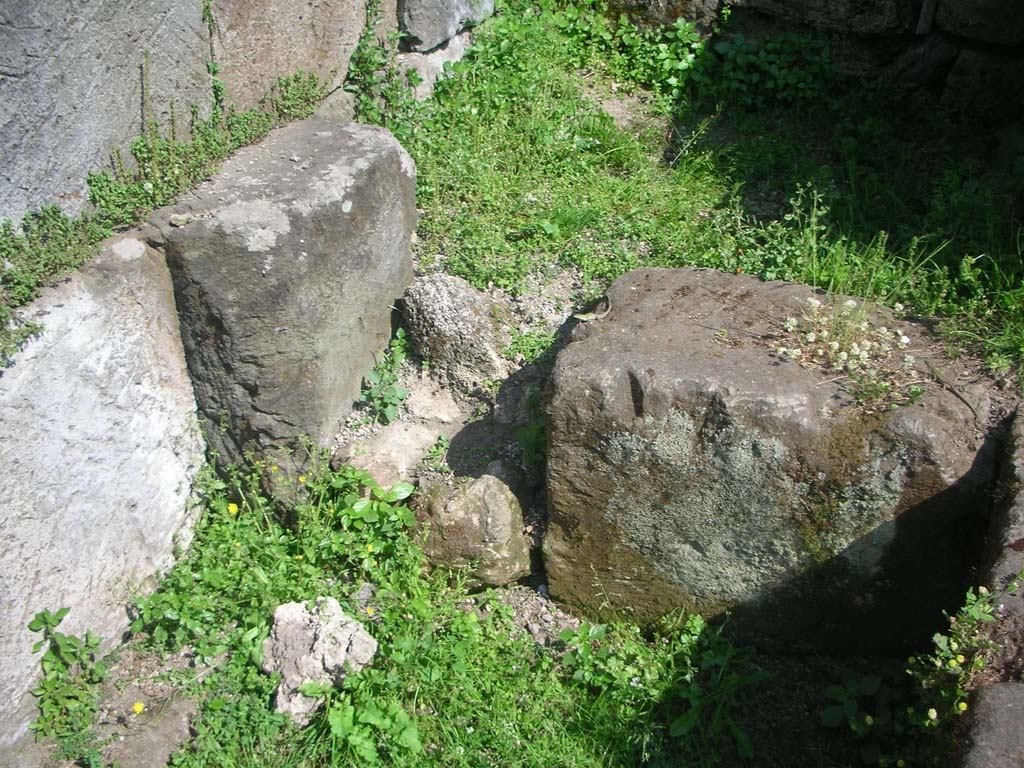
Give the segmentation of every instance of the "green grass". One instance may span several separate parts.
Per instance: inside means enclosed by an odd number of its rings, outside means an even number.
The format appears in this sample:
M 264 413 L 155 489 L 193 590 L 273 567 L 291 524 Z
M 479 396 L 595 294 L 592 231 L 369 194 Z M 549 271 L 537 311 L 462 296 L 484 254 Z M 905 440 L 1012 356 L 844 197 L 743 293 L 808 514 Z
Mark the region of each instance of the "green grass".
M 695 48 L 690 38 L 669 44 L 672 51 L 697 51 L 688 85 L 660 88 L 657 38 L 648 32 L 631 38 L 622 24 L 605 20 L 594 7 L 571 16 L 543 4 L 541 11 L 513 3 L 481 30 L 475 47 L 453 77 L 440 85 L 433 103 L 390 118 L 413 155 L 419 170 L 420 252 L 481 288 L 491 284 L 516 293 L 529 275 L 555 265 L 580 267 L 594 294 L 620 274 L 640 266 L 702 266 L 812 284 L 890 303 L 898 301 L 925 315 L 940 315 L 954 343 L 979 350 L 996 368 L 1019 363 L 1024 351 L 1023 238 L 1014 207 L 1024 176 L 1024 140 L 1011 130 L 997 139 L 968 118 L 882 84 L 837 83 L 819 43 L 790 36 L 770 50 L 767 64 L 735 53 L 745 46 Z M 652 114 L 672 112 L 674 132 L 649 121 L 646 129 L 622 131 L 600 109 L 594 94 L 608 94 L 611 82 L 653 88 Z M 754 76 L 769 70 L 780 73 L 769 87 L 754 88 Z M 799 69 L 799 78 L 786 78 L 786 67 Z M 813 82 L 801 66 L 818 74 Z
M 348 468 L 301 478 L 308 500 L 296 509 L 296 527 L 282 528 L 260 491 L 257 475 L 205 481 L 206 511 L 190 551 L 167 576 L 155 595 L 139 600 L 135 630 L 148 633 L 150 645 L 171 651 L 190 644 L 200 658 L 219 664 L 192 692 L 202 702 L 194 740 L 172 759 L 173 766 L 399 765 L 404 766 L 556 766 L 711 765 L 732 742 L 738 689 L 757 680 L 745 671 L 745 657 L 697 617 L 670 617 L 646 634 L 627 626 L 590 626 L 564 635 L 570 654 L 542 648 L 512 623 L 510 607 L 488 593 L 471 600 L 457 575 L 424 573 L 422 556 L 407 528 L 413 519 L 403 500 L 412 487 L 371 488 L 373 502 L 362 501 L 369 476 Z M 309 727 L 300 731 L 270 708 L 275 679 L 258 672 L 260 652 L 274 607 L 283 602 L 330 595 L 364 623 L 381 647 L 372 665 L 329 694 L 327 704 Z M 378 590 L 368 605 L 354 597 L 364 579 Z

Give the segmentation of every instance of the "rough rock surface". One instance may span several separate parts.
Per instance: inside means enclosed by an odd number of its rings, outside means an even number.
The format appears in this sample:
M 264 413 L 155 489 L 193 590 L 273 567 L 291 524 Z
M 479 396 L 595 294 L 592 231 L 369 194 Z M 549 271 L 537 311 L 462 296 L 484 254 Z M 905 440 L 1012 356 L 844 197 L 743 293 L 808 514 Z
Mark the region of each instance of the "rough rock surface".
M 1018 768 L 1024 765 L 1024 730 L 1020 727 L 1024 719 L 1024 683 L 997 683 L 979 691 L 975 698 L 968 735 L 968 742 L 961 765 L 965 768 Z
M 500 586 L 530 574 L 529 544 L 523 533 L 524 524 L 521 507 L 514 493 L 504 481 L 490 474 L 486 474 L 469 483 L 453 489 L 439 482 L 424 483 L 421 488 L 420 515 L 430 528 L 423 548 L 428 560 L 434 564 L 452 568 L 472 566 L 470 582 L 477 585 Z
M 988 511 L 976 501 L 990 493 L 994 462 L 987 447 L 979 452 L 974 415 L 961 397 L 987 414 L 986 388 L 958 383 L 958 395 L 932 386 L 917 405 L 869 416 L 853 404 L 841 381 L 777 356 L 768 349 L 787 315 L 799 312 L 812 289 L 707 270 L 637 270 L 617 280 L 609 290 L 611 314 L 582 326 L 559 356 L 553 376 L 549 418 L 548 486 L 550 519 L 543 552 L 554 598 L 596 610 L 606 601 L 643 619 L 681 605 L 711 616 L 732 609 L 734 626 L 764 636 L 841 648 L 854 636 L 861 650 L 919 639 L 941 619 L 940 611 L 956 604 Z M 918 358 L 942 359 L 919 329 L 901 322 Z M 878 310 L 878 322 L 893 325 L 892 315 Z
M 452 38 L 466 26 L 481 22 L 494 12 L 494 0 L 398 0 L 398 11 L 399 27 L 407 36 L 403 42 L 411 50 L 421 52 L 431 51 Z
M 439 433 L 428 425 L 396 421 L 364 440 L 356 440 L 349 444 L 337 458 L 354 467 L 367 471 L 377 484 L 384 488 L 389 487 L 400 481 L 409 480 L 415 467 L 434 444 Z
M 259 458 L 291 449 L 303 434 L 325 445 L 358 397 L 362 375 L 373 366 L 373 353 L 385 346 L 391 330 L 391 307 L 411 280 L 410 236 L 415 227 L 414 163 L 386 129 L 305 120 L 275 132 L 262 144 L 238 151 L 212 180 L 178 206 L 158 213 L 154 220 L 161 228 L 180 313 L 183 340 L 202 418 L 210 443 L 222 462 L 241 462 L 248 451 Z
M 404 298 L 404 319 L 409 335 L 421 357 L 436 371 L 465 393 L 473 393 L 487 380 L 499 380 L 507 374 L 507 366 L 500 352 L 509 342 L 501 322 L 505 308 L 494 299 L 478 291 L 462 278 L 441 274 L 433 274 L 419 278 L 406 290 Z
M 275 611 L 272 629 L 264 643 L 261 669 L 266 673 L 279 672 L 282 678 L 275 694 L 275 705 L 278 712 L 289 714 L 297 725 L 305 725 L 322 701 L 301 695 L 298 689 L 307 682 L 339 685 L 347 675 L 357 673 L 370 664 L 377 651 L 377 642 L 364 628 L 362 624 L 344 613 L 336 599 L 328 597 L 317 599 L 309 609 L 304 603 L 289 603 L 279 606 Z
M 72 607 L 60 631 L 81 636 L 87 628 L 110 641 L 117 640 L 129 623 L 124 606 L 139 585 L 170 564 L 175 539 L 187 533 L 191 484 L 205 457 L 192 390 L 186 371 L 169 274 L 161 256 L 131 236 L 107 240 L 99 257 L 65 282 L 46 291 L 30 310 L 29 318 L 45 325 L 42 335 L 28 343 L 0 378 L 0 575 L 0 651 L 6 661 L 0 674 L 0 753 L 16 754 L 11 744 L 24 734 L 36 701 L 28 694 L 38 669 L 38 658 L 29 652 L 38 636 L 25 628 L 37 611 Z
M 1017 45 L 1024 41 L 1024 14 L 1019 4 L 1008 0 L 938 0 L 935 13 L 935 24 L 940 28 L 952 34 L 974 40 L 1001 45 Z
M 328 3 L 321 0 L 217 0 L 213 10 L 218 32 L 214 37 L 214 56 L 221 66 L 220 75 L 234 103 L 243 110 L 255 105 L 279 77 L 302 71 L 314 73 L 333 87 L 341 85 L 347 72 L 349 59 L 365 26 L 366 18 L 365 3 L 360 0 L 334 0 Z
M 969 110 L 995 118 L 1012 116 L 1024 110 L 1024 57 L 1019 53 L 1013 54 L 966 49 L 960 52 L 950 69 L 942 96 L 942 100 L 963 110 Z
M 205 63 L 209 48 L 205 25 L 200 17 L 203 4 L 190 0 L 55 0 L 50 2 L 0 1 L 0 218 L 19 219 L 25 212 L 54 201 L 73 211 L 81 210 L 87 199 L 85 180 L 87 172 L 106 166 L 112 148 L 126 145 L 140 132 L 139 115 L 144 55 L 149 52 L 149 100 L 156 118 L 165 123 L 172 100 L 179 106 L 179 120 L 188 115 L 187 104 L 209 104 L 209 79 Z
M 896 34 L 909 31 L 914 20 L 912 3 L 907 0 L 840 0 L 836 2 L 828 0 L 734 0 L 735 7 L 749 8 L 774 17 L 824 30 L 836 30 L 853 35 L 881 35 Z
M 989 550 L 986 554 L 986 583 L 1002 592 L 999 602 L 1009 612 L 1024 621 L 1024 595 L 1018 590 L 1006 591 L 1024 570 L 1024 416 L 1019 407 L 1013 418 L 1004 465 L 1000 473 L 1001 485 L 1010 491 L 1009 496 L 996 507 L 988 540 Z
M 465 32 L 449 40 L 436 49 L 428 53 L 418 53 L 414 52 L 399 54 L 398 65 L 405 70 L 415 70 L 421 81 L 413 90 L 415 98 L 422 101 L 430 97 L 438 80 L 444 77 L 444 65 L 455 63 L 463 58 L 472 42 L 471 33 Z

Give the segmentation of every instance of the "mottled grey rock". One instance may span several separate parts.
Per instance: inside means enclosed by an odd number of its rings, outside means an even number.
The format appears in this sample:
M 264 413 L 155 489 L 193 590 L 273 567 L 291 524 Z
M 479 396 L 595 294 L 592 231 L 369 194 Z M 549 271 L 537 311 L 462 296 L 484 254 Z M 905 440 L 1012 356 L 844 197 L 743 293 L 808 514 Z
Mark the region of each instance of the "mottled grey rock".
M 958 49 L 941 32 L 928 36 L 922 43 L 910 47 L 899 56 L 892 65 L 893 75 L 901 82 L 913 85 L 941 85 L 958 53 Z
M 494 0 L 398 0 L 397 10 L 400 30 L 406 35 L 403 42 L 410 50 L 424 52 L 434 49 L 451 39 L 467 26 L 483 21 L 494 12 Z
M 467 484 L 453 488 L 437 481 L 425 483 L 421 490 L 420 506 L 430 530 L 422 548 L 432 564 L 453 568 L 470 567 L 470 583 L 474 585 L 500 586 L 530 574 L 529 546 L 523 531 L 522 511 L 516 496 L 506 483 L 492 475 L 484 475 Z
M 1024 13 L 1019 3 L 1014 0 L 937 0 L 935 23 L 939 28 L 957 36 L 988 43 L 1010 46 L 1024 42 Z
M 972 410 L 946 389 L 930 388 L 920 404 L 869 416 L 854 405 L 839 379 L 777 357 L 769 348 L 787 314 L 799 314 L 811 289 L 704 270 L 645 270 L 629 273 L 610 287 L 611 314 L 580 326 L 558 358 L 553 375 L 549 419 L 548 485 L 550 521 L 543 548 L 553 598 L 597 610 L 604 603 L 646 619 L 681 605 L 709 616 L 732 610 L 732 626 L 763 636 L 840 648 L 853 641 L 862 650 L 926 638 L 944 608 L 956 604 L 987 512 L 982 504 L 993 478 L 993 456 L 979 450 Z M 921 330 L 900 321 L 915 355 L 941 360 L 941 349 Z M 987 413 L 986 388 L 965 383 L 957 387 L 980 413 Z M 878 309 L 875 321 L 893 326 L 892 314 Z
M 155 118 L 166 124 L 172 100 L 178 104 L 179 129 L 185 130 L 189 104 L 205 107 L 210 103 L 209 77 L 204 64 L 210 50 L 205 26 L 200 17 L 202 5 L 194 0 L 54 0 L 46 2 L 0 0 L 0 218 L 20 219 L 25 212 L 56 201 L 69 210 L 80 211 L 87 201 L 86 173 L 106 166 L 113 148 L 127 146 L 140 132 L 139 106 L 141 102 L 143 57 L 149 53 L 149 99 Z
M 333 597 L 315 599 L 309 609 L 305 603 L 283 603 L 274 611 L 274 621 L 268 638 L 264 641 L 262 671 L 266 673 L 280 673 L 282 677 L 275 694 L 275 707 L 278 712 L 290 715 L 293 721 L 300 726 L 307 724 L 322 699 L 306 697 L 298 690 L 305 683 L 319 683 L 338 686 L 348 674 L 356 674 L 370 664 L 377 651 L 377 642 L 358 621 L 346 615 Z
M 1024 570 L 1024 415 L 1019 407 L 1013 417 L 1006 453 L 1000 473 L 1001 485 L 1010 492 L 995 508 L 988 540 L 989 548 L 984 565 L 986 583 L 1002 593 L 998 602 L 1008 611 L 1024 621 L 1024 595 L 1020 589 L 1009 589 Z
M 996 683 L 978 691 L 974 699 L 968 735 L 968 744 L 965 750 L 962 764 L 963 768 L 1024 768 L 1024 728 L 1020 727 L 1024 719 L 1024 683 Z
M 317 0 L 219 0 L 212 6 L 218 32 L 214 37 L 215 58 L 221 64 L 221 77 L 233 102 L 242 110 L 254 106 L 279 77 L 302 71 L 314 73 L 335 88 L 344 82 L 350 57 L 366 24 L 365 3 L 361 0 L 334 0 L 328 3 Z
M 29 694 L 39 667 L 30 649 L 39 636 L 25 627 L 37 611 L 72 608 L 59 631 L 80 636 L 88 629 L 110 641 L 117 641 L 129 624 L 125 607 L 139 587 L 171 564 L 175 541 L 187 544 L 191 485 L 205 458 L 192 389 L 186 370 L 169 274 L 161 256 L 130 235 L 106 241 L 98 258 L 63 283 L 45 290 L 26 315 L 45 326 L 41 336 L 28 342 L 0 378 L 0 590 L 0 651 L 6 660 L 0 673 L 0 753 L 11 751 L 33 717 L 34 700 Z
M 417 100 L 424 100 L 430 97 L 433 93 L 436 82 L 444 76 L 446 64 L 452 64 L 462 59 L 472 42 L 471 33 L 465 32 L 447 41 L 435 50 L 425 54 L 414 52 L 399 54 L 398 63 L 401 68 L 415 71 L 421 81 L 412 92 Z
M 732 5 L 741 8 L 749 8 L 773 17 L 810 26 L 822 30 L 834 30 L 853 35 L 887 35 L 910 31 L 913 21 L 913 3 L 907 0 L 735 0 Z
M 392 306 L 411 279 L 410 237 L 415 227 L 414 163 L 386 129 L 306 120 L 278 130 L 259 145 L 238 151 L 214 178 L 175 208 L 157 214 L 153 219 L 162 229 L 181 319 L 185 351 L 206 433 L 221 462 L 242 462 L 247 453 L 266 459 L 296 447 L 300 435 L 326 445 L 360 393 L 361 380 L 390 336 Z M 165 221 L 173 212 L 192 216 L 184 226 L 170 227 Z
M 418 279 L 406 290 L 404 298 L 404 321 L 410 337 L 422 358 L 443 377 L 464 392 L 473 393 L 486 381 L 497 381 L 507 374 L 507 364 L 500 352 L 510 341 L 502 322 L 507 310 L 495 299 L 478 291 L 462 278 L 441 274 L 432 274 Z

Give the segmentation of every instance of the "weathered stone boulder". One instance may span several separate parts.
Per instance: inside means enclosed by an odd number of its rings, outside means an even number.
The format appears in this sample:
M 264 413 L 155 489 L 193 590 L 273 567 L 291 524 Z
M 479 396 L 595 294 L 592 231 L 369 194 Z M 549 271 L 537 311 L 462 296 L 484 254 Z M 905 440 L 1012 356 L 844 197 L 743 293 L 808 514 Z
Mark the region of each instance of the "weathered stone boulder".
M 141 584 L 171 564 L 175 541 L 187 544 L 191 485 L 205 458 L 192 389 L 185 366 L 170 278 L 162 257 L 133 236 L 108 240 L 95 260 L 60 285 L 46 290 L 27 312 L 27 318 L 43 324 L 42 335 L 28 342 L 0 378 L 0 551 L 0 652 L 6 660 L 0 673 L 0 753 L 20 765 L 14 745 L 33 718 L 35 700 L 29 693 L 38 672 L 38 657 L 30 652 L 39 636 L 25 627 L 37 611 L 71 607 L 60 631 L 81 636 L 88 629 L 113 642 L 129 627 L 125 606 Z
M 985 582 L 992 588 L 1002 593 L 999 601 L 1004 610 L 1024 622 L 1024 595 L 1020 589 L 1010 589 L 1024 571 L 1024 414 L 1019 406 L 1013 417 L 1005 458 L 1000 473 L 1000 484 L 1008 493 L 1006 498 L 1001 499 L 994 512 L 988 539 L 988 550 L 984 556 Z
M 434 49 L 454 37 L 467 26 L 481 22 L 494 12 L 494 0 L 398 0 L 398 12 L 399 28 L 406 36 L 403 42 L 410 50 L 424 52 Z
M 278 712 L 290 715 L 293 721 L 300 726 L 307 724 L 323 700 L 302 695 L 298 688 L 307 683 L 321 683 L 334 686 L 339 685 L 347 675 L 357 673 L 370 664 L 377 651 L 377 642 L 365 629 L 362 624 L 344 613 L 336 599 L 328 597 L 316 599 L 308 609 L 305 603 L 289 603 L 281 605 L 275 610 L 273 626 L 263 646 L 262 672 L 280 673 L 282 678 L 275 693 L 275 707 Z
M 411 339 L 420 355 L 441 375 L 462 391 L 470 394 L 478 390 L 485 381 L 497 381 L 507 374 L 507 364 L 500 352 L 509 342 L 509 336 L 501 321 L 506 311 L 499 302 L 475 289 L 462 278 L 440 274 L 433 274 L 418 279 L 406 290 L 404 298 L 404 320 Z
M 973 703 L 967 743 L 961 765 L 965 768 L 1007 768 L 1024 765 L 1024 730 L 1020 727 L 1024 718 L 1024 684 L 1009 682 L 992 684 L 980 690 L 977 694 Z
M 1024 41 L 1024 14 L 1018 4 L 1012 0 L 937 0 L 935 15 L 935 23 L 941 29 L 959 37 L 1001 45 L 1017 45 Z
M 384 347 L 391 332 L 391 307 L 411 280 L 410 236 L 415 227 L 414 166 L 407 153 L 384 128 L 305 120 L 275 132 L 262 144 L 238 151 L 215 177 L 177 207 L 159 212 L 154 218 L 163 235 L 181 317 L 182 337 L 204 428 L 221 462 L 241 462 L 248 452 L 259 458 L 289 451 L 303 435 L 325 445 L 358 396 L 362 377 L 374 364 L 374 352 Z
M 842 378 L 780 358 L 772 350 L 787 315 L 798 314 L 812 289 L 710 271 L 646 269 L 619 278 L 609 290 L 610 315 L 579 327 L 556 361 L 549 407 L 549 525 L 543 549 L 553 597 L 595 610 L 606 602 L 643 620 L 680 605 L 711 616 L 732 610 L 734 627 L 763 637 L 835 647 L 881 648 L 921 639 L 962 596 L 962 579 L 975 560 L 994 472 L 991 451 L 979 451 L 974 412 L 987 413 L 986 390 L 958 384 L 959 395 L 933 385 L 917 404 L 870 415 L 854 403 Z M 942 358 L 923 331 L 900 320 L 914 356 Z M 893 327 L 892 314 L 878 309 L 872 319 Z
M 953 105 L 960 109 L 989 117 L 1004 118 L 1020 113 L 1024 108 L 1024 54 L 999 51 L 964 49 L 957 56 L 948 74 L 942 96 L 943 102 Z
M 734 0 L 732 5 L 742 8 L 750 8 L 770 16 L 805 25 L 821 30 L 835 30 L 855 36 L 896 34 L 910 31 L 914 19 L 913 12 L 914 4 L 908 0 L 867 0 L 861 3 L 854 0 L 841 0 L 834 2 L 827 0 Z
M 470 584 L 476 586 L 502 586 L 530 574 L 529 544 L 523 532 L 524 524 L 521 506 L 511 488 L 502 480 L 492 474 L 486 474 L 466 484 L 452 488 L 438 481 L 423 483 L 420 504 L 421 517 L 428 527 L 428 534 L 422 548 L 431 564 L 452 568 L 471 567 Z

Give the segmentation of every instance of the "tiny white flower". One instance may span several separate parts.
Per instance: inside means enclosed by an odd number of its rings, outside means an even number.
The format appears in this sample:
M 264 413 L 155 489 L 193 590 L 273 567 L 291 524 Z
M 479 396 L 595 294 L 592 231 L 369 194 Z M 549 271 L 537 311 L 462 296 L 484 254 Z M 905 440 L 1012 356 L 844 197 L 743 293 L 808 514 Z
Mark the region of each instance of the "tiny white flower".
M 851 347 L 850 353 L 856 356 L 860 354 L 860 347 L 858 343 L 854 342 Z
M 898 313 L 903 311 L 905 306 L 897 302 L 894 306 L 894 311 Z
M 915 360 L 914 356 L 910 355 L 906 355 L 904 358 L 903 363 L 906 367 L 910 367 L 914 364 Z
M 818 348 L 815 353 L 817 357 L 821 357 L 825 355 L 824 349 Z
M 819 334 L 820 338 L 823 340 L 828 339 L 830 334 L 828 330 L 821 330 Z
M 795 348 L 788 351 L 788 355 L 791 359 L 795 360 L 802 356 L 802 350 L 799 348 Z
M 817 299 L 813 297 L 808 297 L 807 302 L 808 306 L 812 309 L 817 309 L 821 307 L 821 302 Z
M 904 335 L 901 335 L 899 340 L 901 345 L 905 347 L 909 345 L 911 341 L 910 338 Z
M 816 341 L 817 337 L 815 333 L 812 332 L 805 335 L 805 339 L 807 343 L 813 343 Z
M 776 350 L 776 354 L 780 356 L 786 356 L 788 349 L 784 347 L 779 346 Z
M 851 300 L 846 300 L 843 305 L 843 308 L 848 311 L 851 311 L 856 308 L 857 305 L 855 301 Z
M 867 350 L 862 350 L 859 356 L 858 356 L 861 362 L 867 362 L 869 356 Z
M 888 328 L 885 326 L 883 326 L 878 329 L 878 333 L 884 336 L 888 334 Z
M 868 330 L 868 325 L 867 321 L 863 321 L 858 325 L 858 329 L 863 332 Z
M 838 351 L 839 347 L 839 343 L 835 341 L 831 341 L 828 345 L 830 351 L 834 353 Z
M 843 352 L 840 352 L 837 358 L 840 362 L 846 362 L 848 358 L 848 355 L 846 351 L 841 351 Z
M 796 319 L 791 317 L 786 319 L 783 325 L 784 329 L 788 332 L 792 332 L 796 330 L 798 323 Z

